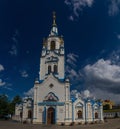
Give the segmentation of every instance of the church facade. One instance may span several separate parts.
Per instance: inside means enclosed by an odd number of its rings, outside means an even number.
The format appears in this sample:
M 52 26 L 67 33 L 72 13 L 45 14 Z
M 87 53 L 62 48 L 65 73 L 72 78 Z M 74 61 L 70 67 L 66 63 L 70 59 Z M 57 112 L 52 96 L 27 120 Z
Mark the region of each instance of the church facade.
M 28 121 L 33 123 L 34 124 L 56 124 L 63 125 L 61 124 L 69 125 L 72 123 L 80 124 L 103 121 L 103 109 L 102 102 L 98 101 L 88 98 L 77 97 L 71 98 L 70 91 L 70 81 L 65 75 L 65 53 L 64 42 L 63 37 L 58 35 L 58 29 L 56 23 L 56 17 L 54 13 L 53 18 L 53 23 L 49 36 L 45 39 L 43 41 L 43 46 L 41 55 L 40 60 L 40 67 L 39 78 L 35 81 L 34 86 L 34 95 L 33 100 L 29 98 L 25 98 L 22 104 L 17 104 L 16 106 L 15 117 L 22 121 Z

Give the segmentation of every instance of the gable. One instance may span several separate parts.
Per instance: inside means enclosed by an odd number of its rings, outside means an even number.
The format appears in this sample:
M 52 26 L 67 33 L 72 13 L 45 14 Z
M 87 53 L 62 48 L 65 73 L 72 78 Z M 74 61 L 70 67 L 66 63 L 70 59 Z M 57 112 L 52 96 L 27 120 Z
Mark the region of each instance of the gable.
M 76 105 L 80 106 L 83 106 L 84 105 L 84 101 L 80 98 L 77 98 L 74 103 L 75 107 Z
M 58 98 L 54 93 L 50 92 L 46 95 L 48 96 L 45 96 L 44 101 L 58 101 L 59 99 Z

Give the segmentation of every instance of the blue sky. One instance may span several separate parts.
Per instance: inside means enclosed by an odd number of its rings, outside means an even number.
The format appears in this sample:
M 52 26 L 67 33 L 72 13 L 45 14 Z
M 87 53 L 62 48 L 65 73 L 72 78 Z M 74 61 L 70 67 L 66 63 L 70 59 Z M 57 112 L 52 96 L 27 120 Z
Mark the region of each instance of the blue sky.
M 0 0 L 0 64 L 0 93 L 5 93 L 11 98 L 18 94 L 22 96 L 27 95 L 32 93 L 32 89 L 31 89 L 34 85 L 34 80 L 38 77 L 40 58 L 41 51 L 43 38 L 48 36 L 52 25 L 52 12 L 56 11 L 57 18 L 57 22 L 59 34 L 64 36 L 66 61 L 66 75 L 70 77 L 72 85 L 71 86 L 71 90 L 76 89 L 82 94 L 85 90 L 89 91 L 90 96 L 95 96 L 96 98 L 107 99 L 111 99 L 118 103 L 120 96 L 120 0 L 33 0 Z

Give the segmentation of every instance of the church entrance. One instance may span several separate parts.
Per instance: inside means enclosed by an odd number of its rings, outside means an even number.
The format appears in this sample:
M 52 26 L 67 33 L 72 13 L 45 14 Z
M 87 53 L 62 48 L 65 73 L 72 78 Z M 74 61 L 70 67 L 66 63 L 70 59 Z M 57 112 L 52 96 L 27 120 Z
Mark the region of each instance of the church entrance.
M 47 113 L 47 124 L 54 124 L 55 122 L 55 109 L 53 107 L 49 107 L 51 108 L 48 108 Z

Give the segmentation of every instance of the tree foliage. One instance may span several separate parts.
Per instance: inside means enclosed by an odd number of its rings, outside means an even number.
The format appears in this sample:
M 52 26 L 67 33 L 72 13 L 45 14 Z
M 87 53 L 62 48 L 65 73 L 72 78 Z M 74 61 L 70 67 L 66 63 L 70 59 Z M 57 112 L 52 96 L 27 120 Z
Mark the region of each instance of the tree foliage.
M 15 110 L 15 106 L 17 103 L 21 103 L 22 102 L 22 98 L 18 95 L 17 96 L 16 95 L 10 103 L 9 106 L 9 110 L 10 114 L 14 114 Z
M 9 113 L 9 101 L 7 96 L 5 95 L 0 95 L 0 116 L 1 116 L 5 115 Z
M 16 103 L 21 103 L 22 102 L 22 98 L 18 95 L 17 95 L 10 101 L 7 95 L 1 94 L 0 97 L 0 117 L 2 117 L 9 114 L 13 115 L 15 111 L 15 107 Z

